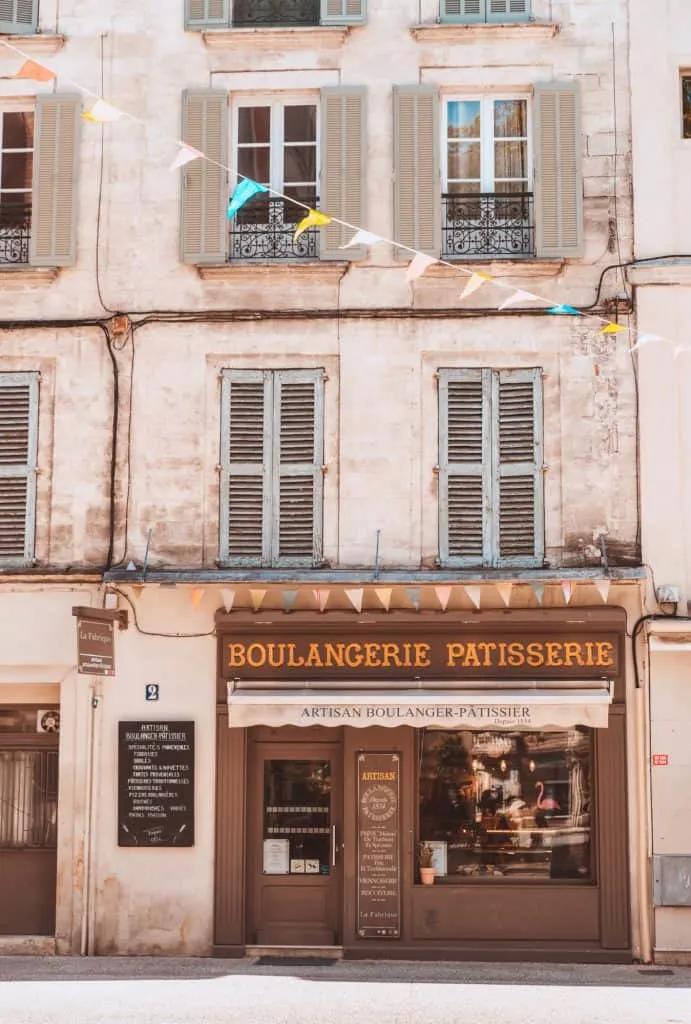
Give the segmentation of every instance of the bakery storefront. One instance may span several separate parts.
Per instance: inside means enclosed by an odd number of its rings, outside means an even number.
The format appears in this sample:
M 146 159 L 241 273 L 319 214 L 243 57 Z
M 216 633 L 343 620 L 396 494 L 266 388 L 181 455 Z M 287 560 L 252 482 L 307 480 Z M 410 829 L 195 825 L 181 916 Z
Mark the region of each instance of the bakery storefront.
M 621 608 L 482 613 L 470 615 L 406 614 L 365 615 L 331 614 L 219 615 L 215 949 L 235 956 L 253 948 L 337 947 L 348 957 L 630 960 L 624 669 L 625 617 Z

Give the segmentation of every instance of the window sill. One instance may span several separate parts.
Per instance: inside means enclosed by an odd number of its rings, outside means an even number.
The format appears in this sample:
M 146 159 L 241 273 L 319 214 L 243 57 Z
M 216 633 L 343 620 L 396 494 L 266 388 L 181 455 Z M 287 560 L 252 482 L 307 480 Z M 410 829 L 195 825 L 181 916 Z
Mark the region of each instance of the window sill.
M 248 49 L 266 51 L 292 51 L 304 49 L 340 49 L 350 31 L 349 27 L 312 26 L 308 27 L 239 28 L 202 31 L 202 38 L 207 49 L 214 51 L 244 51 Z
M 559 32 L 559 26 L 554 23 L 516 22 L 491 24 L 483 23 L 443 23 L 413 26 L 410 31 L 416 41 L 424 43 L 464 43 L 473 44 L 485 41 L 493 42 L 506 41 L 546 41 L 553 38 Z
M 20 265 L 0 265 L 0 289 L 3 284 L 19 283 L 24 284 L 28 282 L 39 284 L 51 284 L 57 279 L 60 273 L 59 268 L 45 267 L 36 267 L 25 264 Z
M 338 283 L 347 271 L 350 264 L 343 262 L 316 261 L 269 263 L 259 262 L 201 266 L 196 267 L 199 277 L 204 281 L 217 281 L 250 282 L 258 280 L 263 282 L 274 281 L 280 282 L 291 281 L 301 282 L 313 280 Z
M 494 278 L 536 278 L 551 278 L 559 276 L 565 268 L 567 260 L 563 259 L 545 259 L 530 258 L 518 260 L 458 260 L 458 266 L 487 274 Z M 426 270 L 424 278 L 453 278 L 458 279 L 458 271 L 455 267 L 444 264 L 436 264 L 431 266 Z
M 10 44 L 30 54 L 55 54 L 63 48 L 66 40 L 64 35 L 36 33 L 29 35 L 0 34 L 0 40 L 5 40 Z M 7 54 L 13 53 L 8 48 L 4 48 Z

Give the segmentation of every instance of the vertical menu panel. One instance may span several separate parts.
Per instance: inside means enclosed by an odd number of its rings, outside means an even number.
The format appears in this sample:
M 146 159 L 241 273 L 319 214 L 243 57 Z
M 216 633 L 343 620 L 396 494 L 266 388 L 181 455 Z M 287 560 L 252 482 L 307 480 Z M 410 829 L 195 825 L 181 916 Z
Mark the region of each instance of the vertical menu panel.
M 357 852 L 357 933 L 362 938 L 400 938 L 401 932 L 400 797 L 400 755 L 396 753 L 359 753 L 357 761 L 358 847 Z

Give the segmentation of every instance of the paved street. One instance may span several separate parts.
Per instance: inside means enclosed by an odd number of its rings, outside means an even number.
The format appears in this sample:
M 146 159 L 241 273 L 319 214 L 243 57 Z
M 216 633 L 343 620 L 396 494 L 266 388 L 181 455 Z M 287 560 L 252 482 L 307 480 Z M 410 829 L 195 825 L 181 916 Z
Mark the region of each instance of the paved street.
M 372 963 L 344 963 L 331 966 L 263 967 L 251 960 L 239 961 L 140 958 L 136 959 L 0 958 L 0 1024 L 177 1024 L 351 1024 L 553 1024 L 691 1024 L 691 969 L 634 967 Z

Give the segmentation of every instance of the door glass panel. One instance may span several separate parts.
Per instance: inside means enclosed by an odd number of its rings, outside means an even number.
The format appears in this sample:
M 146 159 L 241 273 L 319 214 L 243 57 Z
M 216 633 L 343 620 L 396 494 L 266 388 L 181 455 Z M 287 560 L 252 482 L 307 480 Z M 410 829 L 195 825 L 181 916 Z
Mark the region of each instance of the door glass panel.
M 331 862 L 331 762 L 327 760 L 268 760 L 264 762 L 263 833 L 265 856 L 264 870 L 268 873 L 298 875 L 309 874 L 329 875 Z M 267 872 L 267 841 L 272 841 L 273 868 Z M 281 869 L 281 845 L 286 855 Z

